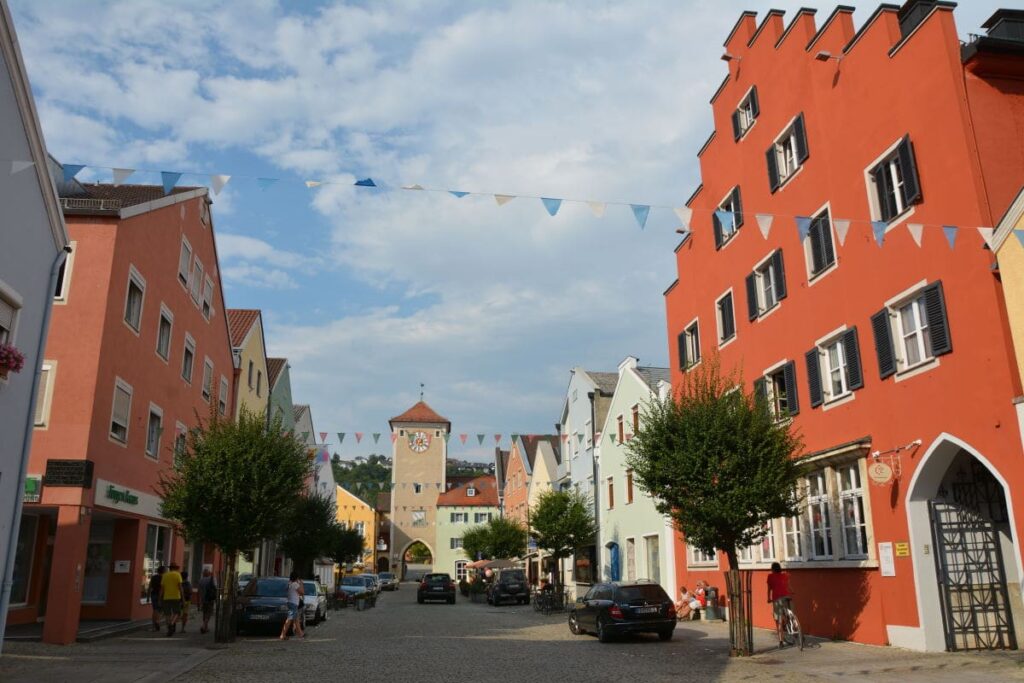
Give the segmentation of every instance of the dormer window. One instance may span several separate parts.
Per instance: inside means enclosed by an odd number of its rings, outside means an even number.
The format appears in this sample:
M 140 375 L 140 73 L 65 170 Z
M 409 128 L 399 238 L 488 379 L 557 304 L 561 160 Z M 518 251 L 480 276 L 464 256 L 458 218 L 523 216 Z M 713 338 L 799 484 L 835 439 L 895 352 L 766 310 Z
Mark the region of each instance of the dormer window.
M 753 86 L 742 99 L 737 108 L 732 115 L 732 122 L 734 134 L 734 139 L 738 141 L 750 130 L 759 114 L 759 106 L 756 86 Z
M 467 488 L 467 495 L 468 497 L 472 497 L 476 496 L 476 489 L 471 486 Z

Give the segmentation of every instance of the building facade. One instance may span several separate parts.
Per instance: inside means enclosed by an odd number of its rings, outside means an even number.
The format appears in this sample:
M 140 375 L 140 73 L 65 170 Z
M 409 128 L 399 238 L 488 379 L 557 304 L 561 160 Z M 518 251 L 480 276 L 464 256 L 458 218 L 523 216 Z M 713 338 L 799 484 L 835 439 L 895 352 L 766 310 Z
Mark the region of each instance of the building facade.
M 236 419 L 244 409 L 253 414 L 267 417 L 271 391 L 261 310 L 257 309 L 228 309 L 227 314 L 235 366 L 233 376 L 233 383 L 236 397 L 235 414 Z
M 4 76 L 0 78 L 0 119 L 5 133 L 0 137 L 0 158 L 5 158 L 0 195 L 4 208 L 4 222 L 0 230 L 0 309 L 0 344 L 16 347 L 24 357 L 24 367 L 18 372 L 0 372 L 0 583 L 4 587 L 0 603 L 0 619 L 10 603 L 21 604 L 26 601 L 28 575 L 23 571 L 15 575 L 15 565 L 24 568 L 32 543 L 32 517 L 21 517 L 22 490 L 31 500 L 36 496 L 35 479 L 25 491 L 25 471 L 31 446 L 33 414 L 46 407 L 38 402 L 39 386 L 46 387 L 46 375 L 41 363 L 53 295 L 70 246 L 53 182 L 47 169 L 47 154 L 27 76 L 6 1 L 0 2 L 0 60 Z M 0 643 L 4 631 L 0 622 Z
M 531 511 L 535 509 L 541 495 L 545 492 L 558 489 L 558 469 L 561 463 L 560 439 L 558 435 L 530 435 L 522 437 L 524 449 L 528 452 L 533 452 L 533 457 L 527 459 L 528 464 L 532 459 L 527 496 L 527 509 Z M 552 559 L 530 538 L 528 542 L 527 569 L 531 583 L 537 583 L 542 578 L 553 579 L 558 570 Z M 529 527 L 529 517 L 527 521 Z
M 961 45 L 950 2 L 907 2 L 900 8 L 883 4 L 857 29 L 849 7 L 839 6 L 819 25 L 812 10 L 800 10 L 788 22 L 775 10 L 758 22 L 753 13 L 743 13 L 724 45 L 729 74 L 712 99 L 715 131 L 699 153 L 703 183 L 688 202 L 694 220 L 676 250 L 678 280 L 665 292 L 673 382 L 715 353 L 726 371 L 743 368 L 744 388 L 760 394 L 780 421 L 790 421 L 803 437 L 808 474 L 799 486 L 805 507 L 798 517 L 773 521 L 758 547 L 740 549 L 741 567 L 754 569 L 754 619 L 759 627 L 772 624 L 763 575 L 772 560 L 789 569 L 801 622 L 810 634 L 925 650 L 1014 647 L 1021 626 L 1019 521 L 1024 517 L 1024 474 L 1016 399 L 1023 393 L 1010 343 L 1006 342 L 1004 301 L 987 238 L 1023 182 L 1024 152 L 1018 121 L 1024 111 L 1019 12 L 986 24 L 988 34 Z M 677 570 L 681 582 L 720 582 L 723 558 L 678 545 Z M 968 557 L 956 549 L 967 543 L 977 550 Z
M 364 539 L 364 550 L 362 555 L 355 564 L 359 564 L 367 571 L 374 571 L 374 553 L 377 542 L 377 515 L 375 507 L 351 491 L 340 485 L 336 485 L 336 519 L 343 528 L 356 530 Z
M 281 430 L 285 432 L 295 432 L 294 407 L 290 379 L 290 367 L 286 358 L 267 358 L 268 380 L 270 387 L 270 396 L 268 425 L 272 425 L 279 421 Z
M 461 478 L 438 496 L 436 531 L 437 554 L 434 560 L 434 571 L 448 573 L 458 581 L 466 577 L 466 564 L 476 558 L 468 558 L 462 547 L 462 535 L 469 530 L 500 516 L 498 505 L 497 486 L 495 476 L 487 475 L 470 478 Z
M 523 436 L 513 440 L 510 447 L 504 469 L 505 475 L 505 483 L 503 489 L 502 514 L 507 518 L 516 520 L 528 527 L 529 520 L 529 499 L 530 481 L 532 473 L 532 463 L 530 459 L 530 452 L 524 444 Z

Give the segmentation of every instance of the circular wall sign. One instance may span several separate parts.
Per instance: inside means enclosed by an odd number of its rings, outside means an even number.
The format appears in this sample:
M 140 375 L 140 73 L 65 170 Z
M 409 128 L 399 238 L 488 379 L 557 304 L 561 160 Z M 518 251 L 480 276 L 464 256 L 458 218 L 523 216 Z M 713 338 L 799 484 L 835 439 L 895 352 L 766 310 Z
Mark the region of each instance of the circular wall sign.
M 882 485 L 889 483 L 893 477 L 893 470 L 891 466 L 883 462 L 872 462 L 868 467 L 868 476 L 875 484 Z

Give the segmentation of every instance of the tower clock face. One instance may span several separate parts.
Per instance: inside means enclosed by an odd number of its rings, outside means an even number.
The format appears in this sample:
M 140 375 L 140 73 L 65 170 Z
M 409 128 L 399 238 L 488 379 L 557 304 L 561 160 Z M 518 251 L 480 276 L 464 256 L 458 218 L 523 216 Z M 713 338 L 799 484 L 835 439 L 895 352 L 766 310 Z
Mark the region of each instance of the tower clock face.
M 410 434 L 410 447 L 414 452 L 421 453 L 426 451 L 429 446 L 429 436 L 424 432 L 418 431 Z

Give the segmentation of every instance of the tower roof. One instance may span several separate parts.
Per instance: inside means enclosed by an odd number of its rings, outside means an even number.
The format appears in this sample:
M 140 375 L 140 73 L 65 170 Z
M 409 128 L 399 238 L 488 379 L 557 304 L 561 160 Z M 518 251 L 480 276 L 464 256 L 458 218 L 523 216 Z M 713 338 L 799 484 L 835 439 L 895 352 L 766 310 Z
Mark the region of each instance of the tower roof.
M 392 426 L 397 423 L 437 423 L 446 425 L 449 430 L 451 426 L 450 421 L 436 412 L 424 401 L 420 400 L 408 410 L 401 414 L 392 418 L 388 423 Z

